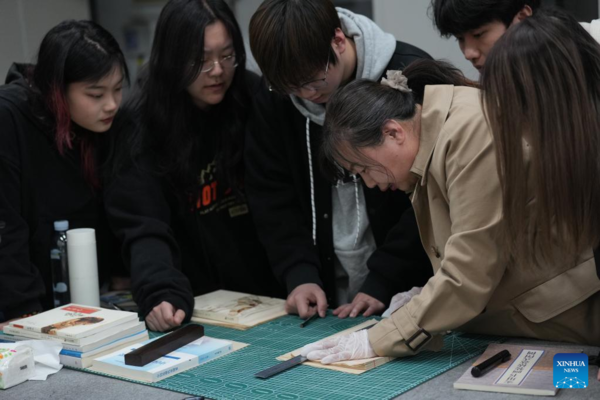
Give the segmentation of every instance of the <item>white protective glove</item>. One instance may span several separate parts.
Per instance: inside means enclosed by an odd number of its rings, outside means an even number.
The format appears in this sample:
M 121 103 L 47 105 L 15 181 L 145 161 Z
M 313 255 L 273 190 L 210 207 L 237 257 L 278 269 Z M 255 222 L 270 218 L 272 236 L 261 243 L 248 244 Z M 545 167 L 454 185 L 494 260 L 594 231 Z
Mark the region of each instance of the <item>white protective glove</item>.
M 390 307 L 382 314 L 382 317 L 388 317 L 394 312 L 406 304 L 415 296 L 421 293 L 423 287 L 413 287 L 410 291 L 404 292 L 399 293 L 393 296 L 390 303 Z
M 301 355 L 311 360 L 320 360 L 322 364 L 329 364 L 341 361 L 372 358 L 377 356 L 370 344 L 367 330 L 361 330 L 350 334 L 327 339 L 306 345 L 301 349 Z

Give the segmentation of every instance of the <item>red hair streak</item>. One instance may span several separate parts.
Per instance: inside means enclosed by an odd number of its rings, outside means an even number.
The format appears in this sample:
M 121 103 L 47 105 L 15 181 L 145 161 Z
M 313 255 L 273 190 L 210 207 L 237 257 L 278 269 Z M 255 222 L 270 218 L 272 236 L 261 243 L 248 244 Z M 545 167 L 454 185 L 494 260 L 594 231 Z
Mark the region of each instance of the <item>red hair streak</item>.
M 71 130 L 71 120 L 68 103 L 66 99 L 63 91 L 58 85 L 54 85 L 50 93 L 49 100 L 49 108 L 55 119 L 56 124 L 55 139 L 58 151 L 60 155 L 64 155 L 65 151 L 73 148 L 73 134 Z M 80 137 L 81 165 L 85 180 L 95 189 L 100 188 L 100 183 L 96 173 L 95 157 L 94 152 L 94 144 L 93 137 Z
M 54 116 L 56 123 L 56 129 L 55 138 L 58 150 L 61 155 L 64 155 L 65 149 L 72 149 L 71 120 L 68 104 L 63 91 L 58 85 L 53 85 L 49 98 L 49 107 L 51 112 Z
M 81 151 L 81 164 L 83 169 L 83 173 L 86 180 L 94 189 L 100 189 L 100 182 L 96 173 L 95 152 L 95 148 L 93 138 L 88 136 L 89 137 L 82 138 L 80 147 Z

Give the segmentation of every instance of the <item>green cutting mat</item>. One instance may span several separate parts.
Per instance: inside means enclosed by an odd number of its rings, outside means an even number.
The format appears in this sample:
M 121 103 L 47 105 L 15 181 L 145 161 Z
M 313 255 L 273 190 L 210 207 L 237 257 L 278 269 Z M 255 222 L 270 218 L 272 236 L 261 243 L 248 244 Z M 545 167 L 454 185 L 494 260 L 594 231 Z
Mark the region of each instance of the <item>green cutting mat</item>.
M 416 356 L 393 361 L 360 375 L 354 375 L 302 365 L 266 380 L 255 378 L 253 374 L 277 363 L 276 357 L 301 347 L 306 344 L 359 324 L 371 318 L 340 319 L 330 314 L 325 318 L 314 320 L 303 329 L 298 326 L 302 320 L 296 316 L 286 316 L 245 331 L 205 325 L 205 332 L 207 336 L 249 343 L 248 347 L 221 358 L 153 384 L 147 385 L 197 396 L 205 396 L 212 399 L 311 400 L 321 399 L 334 400 L 371 400 L 390 399 L 409 390 L 483 352 L 488 344 L 501 342 L 503 338 L 489 336 L 454 333 L 446 336 L 443 350 L 439 352 L 423 352 Z M 153 338 L 159 334 L 150 334 Z

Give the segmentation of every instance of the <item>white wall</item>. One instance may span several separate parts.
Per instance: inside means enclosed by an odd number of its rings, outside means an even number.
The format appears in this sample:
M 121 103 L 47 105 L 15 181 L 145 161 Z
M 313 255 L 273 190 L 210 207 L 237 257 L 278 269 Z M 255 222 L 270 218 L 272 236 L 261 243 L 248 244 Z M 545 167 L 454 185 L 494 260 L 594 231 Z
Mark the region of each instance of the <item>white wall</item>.
M 149 58 L 156 24 L 161 11 L 167 0 L 97 0 L 95 9 L 97 22 L 109 31 L 115 38 L 119 44 L 124 54 L 130 74 L 131 82 L 134 82 L 141 67 Z M 128 32 L 129 40 L 126 39 L 126 31 Z
M 34 62 L 40 43 L 47 31 L 65 19 L 91 19 L 89 0 L 0 0 L 0 83 L 4 83 L 4 78 L 12 62 Z
M 260 74 L 260 70 L 251 52 L 249 42 L 249 25 L 251 17 L 262 2 L 262 0 L 233 0 L 229 2 L 231 5 L 243 35 L 247 54 L 247 68 Z
M 97 0 L 95 3 L 95 13 L 96 21 L 111 33 L 123 49 L 125 43 L 123 26 L 130 20 L 133 8 L 132 0 Z
M 90 10 L 89 0 L 0 0 L 0 84 L 12 62 L 33 62 L 42 38 L 49 29 L 64 19 L 90 19 Z M 427 11 L 431 0 L 373 0 L 374 21 L 386 31 L 395 35 L 398 40 L 406 41 L 423 49 L 436 58 L 447 59 L 462 70 L 469 78 L 478 79 L 478 73 L 462 55 L 455 40 L 441 38 L 435 29 Z M 146 24 L 150 36 L 160 9 L 167 0 L 96 0 L 98 22 L 110 31 L 122 46 L 134 76 L 140 51 L 134 50 L 128 51 L 123 33 L 124 27 L 141 23 Z M 263 0 L 228 0 L 233 8 L 243 33 L 246 44 L 248 43 L 248 27 L 251 16 Z M 248 68 L 257 69 L 248 47 Z M 146 54 L 151 39 L 149 36 L 140 44 Z
M 440 36 L 428 14 L 430 0 L 373 0 L 374 14 L 374 20 L 383 30 L 394 34 L 397 40 L 404 41 L 416 46 L 427 52 L 435 59 L 444 59 L 450 62 L 462 70 L 466 76 L 472 79 L 479 79 L 479 72 L 464 57 L 459 48 L 458 44 L 454 38 L 445 39 Z

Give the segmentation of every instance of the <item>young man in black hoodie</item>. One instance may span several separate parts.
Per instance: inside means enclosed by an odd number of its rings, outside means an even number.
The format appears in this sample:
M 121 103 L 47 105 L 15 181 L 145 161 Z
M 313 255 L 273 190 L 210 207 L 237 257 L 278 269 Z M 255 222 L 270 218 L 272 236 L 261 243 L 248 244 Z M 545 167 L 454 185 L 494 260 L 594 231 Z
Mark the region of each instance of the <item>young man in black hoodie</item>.
M 393 294 L 423 285 L 433 273 L 421 243 L 409 198 L 401 192 L 368 190 L 358 176 L 351 176 L 333 185 L 322 176 L 318 159 L 321 131 L 325 116 L 325 103 L 337 88 L 356 78 L 380 80 L 388 69 L 400 70 L 418 58 L 431 58 L 424 52 L 385 33 L 369 19 L 340 8 L 336 9 L 329 0 L 265 0 L 253 16 L 250 25 L 250 42 L 252 50 L 270 89 L 257 94 L 251 127 L 247 139 L 245 155 L 247 195 L 261 239 L 266 248 L 276 276 L 288 289 L 287 311 L 305 318 L 317 312 L 323 317 L 328 306 L 342 305 L 334 312 L 341 317 L 354 316 L 363 311 L 365 316 L 383 311 Z

